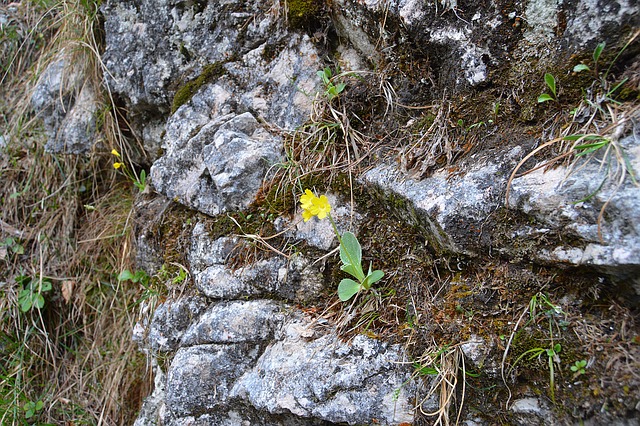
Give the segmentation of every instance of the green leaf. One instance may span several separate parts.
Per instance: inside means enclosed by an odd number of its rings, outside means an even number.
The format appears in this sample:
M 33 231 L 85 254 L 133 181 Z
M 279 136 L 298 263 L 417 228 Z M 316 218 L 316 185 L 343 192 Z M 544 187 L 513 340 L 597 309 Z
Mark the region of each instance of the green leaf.
M 36 294 L 33 301 L 33 307 L 34 305 L 37 309 L 41 309 L 44 307 L 45 303 L 44 297 L 40 294 Z
M 21 291 L 18 299 L 20 306 L 21 311 L 23 312 L 27 312 L 31 309 L 32 305 L 32 301 L 31 296 L 29 290 L 25 290 Z
M 363 288 L 368 290 L 371 286 L 373 284 L 383 278 L 384 274 L 384 272 L 380 270 L 376 270 L 372 272 L 370 270 L 369 272 L 365 279 L 362 283 Z
M 363 275 L 362 276 L 364 280 L 364 275 L 363 271 L 356 266 L 354 265 L 348 264 L 344 264 L 339 268 L 343 271 L 349 274 L 354 277 L 360 281 L 361 281 L 360 275 Z
M 364 280 L 365 276 L 361 266 L 362 252 L 360 244 L 354 234 L 348 231 L 343 234 L 341 239 L 340 250 L 340 258 L 345 268 L 351 265 L 354 267 L 350 272 L 346 269 L 342 269 L 357 278 L 360 282 Z
M 538 98 L 538 103 L 542 103 L 548 101 L 554 100 L 554 98 L 549 95 L 545 93 L 542 93 Z
M 578 64 L 573 68 L 573 72 L 589 71 L 590 71 L 590 68 L 585 64 Z
M 342 280 L 339 284 L 338 289 L 338 295 L 341 301 L 347 301 L 355 295 L 361 288 L 360 284 L 352 280 L 347 278 Z
M 601 54 L 604 49 L 606 45 L 606 43 L 604 42 L 602 42 L 598 44 L 594 50 L 593 55 L 594 62 L 597 63 Z
M 42 292 L 46 292 L 51 290 L 52 288 L 52 284 L 50 280 L 48 279 L 43 279 L 42 282 L 40 291 Z
M 544 78 L 545 82 L 550 89 L 555 98 L 557 94 L 556 91 L 556 82 L 555 78 L 552 74 L 548 73 L 545 73 Z
M 134 278 L 134 274 L 130 271 L 126 269 L 122 271 L 121 272 L 118 277 L 117 276 L 118 281 L 124 281 L 131 280 Z

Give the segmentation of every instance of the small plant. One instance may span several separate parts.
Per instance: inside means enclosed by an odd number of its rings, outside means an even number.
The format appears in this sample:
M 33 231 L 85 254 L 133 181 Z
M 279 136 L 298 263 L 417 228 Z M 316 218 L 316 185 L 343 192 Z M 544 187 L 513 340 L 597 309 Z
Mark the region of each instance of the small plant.
M 549 371 L 549 380 L 551 399 L 555 404 L 555 369 L 554 367 L 555 363 L 560 363 L 559 353 L 561 352 L 561 345 L 558 342 L 549 348 L 534 348 L 526 351 L 519 356 L 511 367 L 509 373 L 513 370 L 520 360 L 529 354 L 529 361 L 535 358 L 539 358 L 543 355 L 547 355 Z
M 124 269 L 118 276 L 118 281 L 130 281 L 134 283 L 140 283 L 146 285 L 150 278 L 148 274 L 143 270 L 138 270 L 134 273 L 127 269 Z
M 607 43 L 603 42 L 598 44 L 594 50 L 593 54 L 594 66 L 596 74 L 598 74 L 598 61 L 603 51 L 606 44 Z M 573 72 L 591 71 L 590 67 L 587 65 L 582 63 L 577 65 L 573 68 Z
M 523 358 L 527 357 L 528 360 L 542 357 L 546 354 L 549 371 L 549 386 L 551 399 L 555 404 L 555 364 L 560 364 L 561 361 L 559 355 L 562 350 L 561 344 L 554 341 L 554 324 L 558 327 L 559 322 L 565 325 L 567 324 L 559 318 L 566 316 L 561 306 L 552 303 L 548 296 L 543 293 L 539 292 L 530 299 L 527 309 L 522 313 L 521 320 L 528 311 L 529 319 L 525 325 L 535 324 L 539 322 L 541 318 L 545 318 L 548 322 L 548 329 L 549 347 L 537 347 L 529 349 L 519 355 L 509 369 L 507 375 L 511 373 Z M 517 334 L 514 328 L 503 358 L 503 363 L 508 352 L 511 342 Z M 520 321 L 519 319 L 516 329 Z
M 9 250 L 14 254 L 21 255 L 19 254 L 24 254 L 24 246 L 23 246 L 16 240 L 12 237 L 7 237 L 4 241 L 0 242 L 0 247 L 5 247 L 9 252 Z
M 575 372 L 574 378 L 579 376 L 580 375 L 585 374 L 585 370 L 587 365 L 587 361 L 585 360 L 579 360 L 574 363 L 574 365 L 570 366 L 571 371 Z
M 335 85 L 332 80 L 333 74 L 330 68 L 327 67 L 322 70 L 317 71 L 317 74 L 321 79 L 325 87 L 325 95 L 329 101 L 338 96 L 343 92 L 346 87 L 345 83 L 341 82 Z
M 372 265 L 370 264 L 367 274 L 364 273 L 362 266 L 362 251 L 361 246 L 354 234 L 348 231 L 341 235 L 330 213 L 331 207 L 325 194 L 318 197 L 311 191 L 308 188 L 300 198 L 300 200 L 303 211 L 302 215 L 305 222 L 316 216 L 320 219 L 328 217 L 339 242 L 340 250 L 340 258 L 342 262 L 341 270 L 356 278 L 357 281 L 347 278 L 340 281 L 338 288 L 338 295 L 341 301 L 347 301 L 362 290 L 369 290 L 373 284 L 383 278 L 384 272 L 380 270 L 372 270 Z
M 544 78 L 546 84 L 551 91 L 552 95 L 545 93 L 541 94 L 538 98 L 538 103 L 541 103 L 553 100 L 557 100 L 557 90 L 555 77 L 549 73 L 545 73 Z
M 18 295 L 18 301 L 22 312 L 27 312 L 33 308 L 42 309 L 45 304 L 43 293 L 50 291 L 52 288 L 51 280 L 47 278 L 37 279 L 24 275 L 16 276 L 16 282 L 22 287 Z
M 144 169 L 140 171 L 139 176 L 134 175 L 128 168 L 125 163 L 121 162 L 121 156 L 119 152 L 115 149 L 111 150 L 111 154 L 117 157 L 117 161 L 113 163 L 113 167 L 117 170 L 121 171 L 124 175 L 130 179 L 140 192 L 143 192 L 146 188 L 146 172 Z
M 30 419 L 36 415 L 44 406 L 44 405 L 43 401 L 39 400 L 35 402 L 31 401 L 30 401 L 24 404 L 23 408 L 25 412 L 25 419 Z

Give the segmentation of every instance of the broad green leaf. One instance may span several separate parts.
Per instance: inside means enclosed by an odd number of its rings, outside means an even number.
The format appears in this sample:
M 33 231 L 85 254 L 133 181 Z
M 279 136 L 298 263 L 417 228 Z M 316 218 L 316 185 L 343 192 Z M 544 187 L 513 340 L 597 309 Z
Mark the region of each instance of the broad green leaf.
M 45 278 L 42 282 L 41 287 L 41 292 L 46 292 L 51 290 L 52 288 L 52 284 L 50 280 L 46 279 Z
M 27 292 L 26 296 L 23 292 L 20 293 L 19 300 L 20 308 L 22 312 L 27 312 L 30 310 L 32 305 L 32 301 L 30 295 L 27 290 Z
M 352 265 L 355 267 L 354 273 L 348 272 L 353 275 L 360 281 L 364 280 L 365 277 L 362 268 L 361 264 L 362 252 L 360 244 L 354 234 L 348 231 L 343 234 L 341 239 L 340 252 L 340 257 L 342 262 L 345 266 Z
M 343 279 L 340 283 L 338 287 L 338 295 L 341 301 L 347 301 L 357 293 L 361 288 L 360 284 L 350 279 Z
M 578 64 L 573 68 L 573 72 L 589 71 L 591 69 L 585 64 Z
M 126 269 L 122 271 L 121 272 L 118 277 L 118 281 L 124 281 L 131 280 L 134 278 L 134 274 L 130 271 Z
M 384 272 L 380 270 L 376 270 L 372 272 L 370 270 L 369 274 L 366 277 L 362 284 L 363 288 L 367 289 L 367 290 L 376 282 L 383 278 L 384 274 Z
M 362 270 L 357 267 L 357 266 L 349 264 L 344 264 L 339 268 L 343 271 L 351 275 L 356 278 L 356 279 L 361 280 L 360 275 L 364 278 L 364 274 Z
M 555 78 L 552 74 L 548 73 L 545 73 L 544 78 L 545 82 L 550 89 L 555 98 L 556 94 L 557 96 L 556 89 L 556 83 Z
M 553 100 L 553 97 L 545 93 L 543 94 L 541 94 L 538 98 L 538 103 L 542 103 L 544 102 Z
M 45 303 L 44 297 L 40 294 L 36 294 L 34 300 L 34 305 L 37 309 L 41 309 L 44 307 Z
M 606 45 L 606 43 L 604 42 L 602 42 L 598 44 L 594 50 L 593 55 L 594 62 L 597 63 L 602 52 Z

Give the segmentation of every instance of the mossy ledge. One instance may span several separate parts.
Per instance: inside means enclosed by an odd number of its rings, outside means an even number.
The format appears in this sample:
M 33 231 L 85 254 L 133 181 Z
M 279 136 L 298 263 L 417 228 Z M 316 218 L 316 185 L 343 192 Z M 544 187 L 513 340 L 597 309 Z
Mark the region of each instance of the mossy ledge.
M 184 85 L 177 90 L 174 96 L 171 109 L 172 115 L 181 106 L 190 100 L 193 96 L 202 86 L 219 78 L 227 72 L 224 66 L 224 62 L 215 62 L 205 66 L 200 75 L 184 84 Z

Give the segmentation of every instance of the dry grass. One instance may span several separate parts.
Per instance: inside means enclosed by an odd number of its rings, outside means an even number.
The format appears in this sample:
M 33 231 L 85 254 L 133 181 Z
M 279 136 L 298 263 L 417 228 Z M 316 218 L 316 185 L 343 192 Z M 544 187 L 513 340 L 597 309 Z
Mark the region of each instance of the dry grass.
M 133 308 L 142 290 L 116 281 L 117 273 L 128 266 L 132 243 L 130 216 L 133 202 L 130 183 L 118 181 L 109 156 L 95 152 L 85 157 L 54 155 L 44 152 L 45 136 L 38 117 L 34 117 L 29 108 L 30 93 L 38 76 L 63 48 L 80 67 L 74 70 L 84 76 L 86 83 L 100 87 L 102 68 L 99 58 L 100 49 L 95 30 L 97 3 L 62 0 L 45 7 L 26 2 L 1 5 L 0 13 L 11 13 L 11 34 L 3 33 L 2 64 L 1 132 L 7 145 L 0 159 L 0 195 L 3 205 L 0 215 L 0 242 L 10 237 L 22 250 L 6 250 L 0 258 L 0 351 L 0 424 L 26 424 L 33 421 L 61 424 L 81 423 L 110 425 L 132 423 L 142 398 L 147 394 L 151 378 L 147 377 L 145 360 L 131 340 L 131 331 L 137 318 Z M 17 303 L 22 286 L 15 279 L 22 274 L 38 282 L 50 279 L 53 289 L 44 295 L 44 307 L 23 312 Z M 127 153 L 127 142 L 120 136 L 107 91 L 101 133 L 102 146 L 119 148 L 120 152 Z M 25 419 L 25 403 L 41 401 L 45 404 L 30 420 Z

